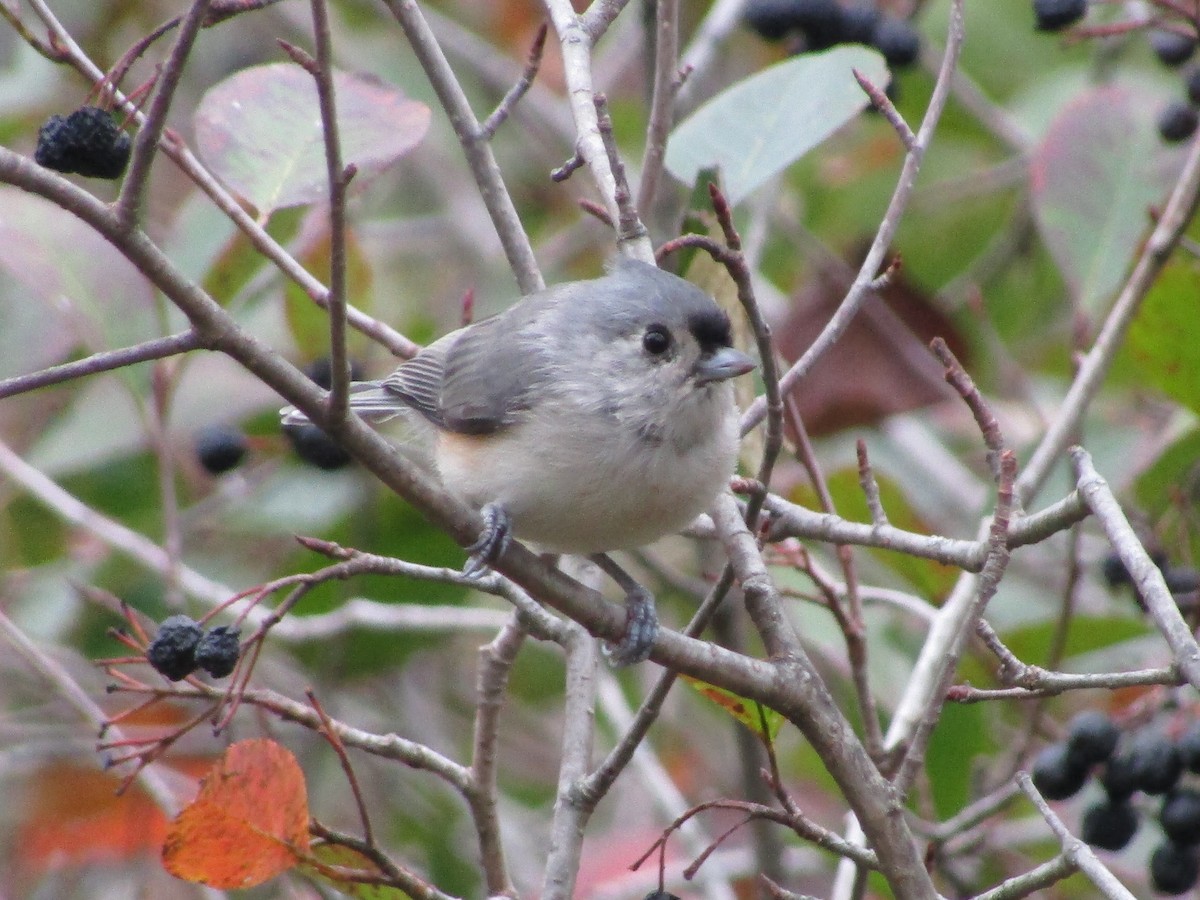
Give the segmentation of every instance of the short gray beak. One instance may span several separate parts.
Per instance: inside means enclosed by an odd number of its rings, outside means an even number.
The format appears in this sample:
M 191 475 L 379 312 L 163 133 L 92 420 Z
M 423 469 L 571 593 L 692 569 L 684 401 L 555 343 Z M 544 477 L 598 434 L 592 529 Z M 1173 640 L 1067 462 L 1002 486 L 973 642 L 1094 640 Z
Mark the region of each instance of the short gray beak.
M 701 385 L 724 380 L 748 373 L 756 367 L 756 363 L 746 354 L 731 347 L 722 347 L 713 353 L 702 356 L 695 366 L 694 373 L 696 384 Z

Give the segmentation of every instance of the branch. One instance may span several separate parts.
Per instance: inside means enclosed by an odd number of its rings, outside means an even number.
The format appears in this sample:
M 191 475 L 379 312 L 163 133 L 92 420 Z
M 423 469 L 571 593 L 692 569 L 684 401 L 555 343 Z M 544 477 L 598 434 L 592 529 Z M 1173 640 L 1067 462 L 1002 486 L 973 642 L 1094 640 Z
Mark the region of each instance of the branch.
M 1191 628 L 1183 618 L 1158 566 L 1151 560 L 1105 481 L 1096 471 L 1088 453 L 1079 446 L 1069 451 L 1077 476 L 1079 489 L 1129 573 L 1140 595 L 1145 600 L 1147 612 L 1165 639 L 1182 674 L 1193 687 L 1200 689 L 1200 649 Z
M 512 895 L 514 890 L 507 868 L 502 845 L 497 805 L 497 745 L 504 697 L 512 667 L 527 635 L 517 622 L 510 620 L 492 642 L 480 648 L 478 673 L 476 679 L 478 699 L 476 709 L 471 770 L 472 784 L 466 796 L 471 806 L 479 841 L 482 866 L 489 896 Z
M 1109 900 L 1137 900 L 1099 860 L 1087 845 L 1073 835 L 1050 808 L 1035 787 L 1027 774 L 1022 772 L 1017 774 L 1017 781 L 1023 791 L 1038 810 L 1060 841 L 1064 858 L 1083 873 L 1101 892 Z
M 454 73 L 416 3 L 412 0 L 384 0 L 387 6 L 400 25 L 446 112 L 462 147 L 469 169 L 476 182 L 522 293 L 528 294 L 546 287 L 530 244 L 488 141 Z
M 211 0 L 194 0 L 181 22 L 166 63 L 158 77 L 155 96 L 141 125 L 134 143 L 131 159 L 116 205 L 116 217 L 127 228 L 133 227 L 141 221 L 143 202 L 151 166 L 166 124 L 167 116 L 186 63 L 207 14 Z
M 0 399 L 103 372 L 110 371 L 143 362 L 160 359 L 202 348 L 198 335 L 191 330 L 151 340 L 129 347 L 93 354 L 83 359 L 55 366 L 33 373 L 0 380 Z
M 597 643 L 578 630 L 567 646 L 567 664 L 561 758 L 541 895 L 549 900 L 567 900 L 574 896 L 585 829 L 591 810 L 578 789 L 579 782 L 586 776 L 593 748 L 595 732 L 594 712 L 599 655 Z
M 591 50 L 597 33 L 589 33 L 588 26 L 574 10 L 569 0 L 543 0 L 560 43 L 568 97 L 576 127 L 575 154 L 587 165 L 612 221 L 622 223 L 622 211 L 618 203 L 618 182 L 602 137 L 596 105 L 597 97 L 591 74 Z M 644 226 L 630 231 L 623 251 L 632 257 L 653 263 L 653 251 Z M 592 29 L 600 30 L 598 26 L 607 24 L 607 19 L 596 15 L 588 20 Z M 600 8 L 611 11 L 612 4 L 603 4 Z

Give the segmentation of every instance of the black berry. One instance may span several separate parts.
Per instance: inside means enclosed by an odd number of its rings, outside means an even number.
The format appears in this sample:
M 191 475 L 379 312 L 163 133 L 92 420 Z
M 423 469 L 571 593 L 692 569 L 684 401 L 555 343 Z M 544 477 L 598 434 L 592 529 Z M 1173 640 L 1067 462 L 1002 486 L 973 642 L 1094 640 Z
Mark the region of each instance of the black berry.
M 243 459 L 247 450 L 246 436 L 239 429 L 226 425 L 212 425 L 200 430 L 195 437 L 195 452 L 200 463 L 210 474 L 219 474 L 237 467 Z
M 1066 744 L 1053 744 L 1044 748 L 1035 760 L 1031 775 L 1034 785 L 1047 800 L 1061 800 L 1069 798 L 1079 791 L 1085 782 L 1088 774 L 1086 768 L 1071 763 Z
M 321 429 L 314 424 L 307 423 L 298 425 L 287 425 L 282 430 L 291 443 L 297 455 L 303 460 L 323 470 L 335 470 L 346 466 L 351 460 L 350 455 Z
M 1192 723 L 1179 739 L 1177 746 L 1184 764 L 1188 771 L 1200 774 L 1200 720 Z
M 214 678 L 223 678 L 229 675 L 237 664 L 240 648 L 238 638 L 240 630 L 227 626 L 217 626 L 203 636 L 196 647 L 194 654 L 195 665 L 204 670 Z
M 1157 127 L 1162 140 L 1169 143 L 1177 143 L 1188 139 L 1196 130 L 1197 126 L 1200 122 L 1200 116 L 1195 107 L 1184 101 L 1173 101 L 1160 111 L 1157 121 Z
M 1138 786 L 1133 759 L 1128 753 L 1124 753 L 1110 757 L 1101 776 L 1101 782 L 1111 800 L 1116 801 L 1125 800 L 1137 790 Z
M 1081 835 L 1083 840 L 1090 845 L 1106 850 L 1115 851 L 1124 848 L 1132 838 L 1138 827 L 1138 816 L 1133 807 L 1127 802 L 1114 802 L 1110 800 L 1090 806 L 1083 816 Z
M 1159 819 L 1165 834 L 1173 843 L 1190 846 L 1200 843 L 1200 791 L 1190 788 L 1177 788 L 1166 795 L 1161 808 Z
M 112 179 L 119 177 L 127 165 L 131 150 L 130 137 L 118 127 L 111 113 L 98 107 L 85 106 L 66 116 L 51 116 L 39 130 L 35 161 L 47 168 L 66 173 L 75 173 L 89 177 Z
M 1158 58 L 1165 65 L 1173 67 L 1181 65 L 1191 58 L 1196 49 L 1197 43 L 1195 37 L 1182 34 L 1176 31 L 1167 29 L 1156 29 L 1149 32 L 1148 39 L 1151 47 Z
M 873 3 L 860 3 L 850 4 L 842 9 L 841 38 L 842 43 L 870 44 L 875 29 L 880 19 L 880 14 Z
M 900 68 L 910 66 L 917 61 L 920 49 L 920 37 L 909 21 L 885 15 L 880 17 L 872 32 L 870 42 L 885 58 L 889 66 Z
M 1033 5 L 1037 29 L 1041 31 L 1058 31 L 1072 24 L 1080 19 L 1086 14 L 1087 0 L 1034 0 Z
M 1173 595 L 1188 594 L 1200 589 L 1200 571 L 1190 567 L 1167 567 L 1163 572 L 1164 580 L 1168 588 Z
M 322 357 L 313 361 L 302 370 L 314 383 L 328 391 L 332 384 L 332 363 L 329 357 Z M 361 368 L 357 362 L 351 360 L 350 367 L 350 377 L 353 382 L 361 379 Z
M 1102 576 L 1109 587 L 1114 588 L 1132 583 L 1128 571 L 1120 557 L 1115 553 L 1108 553 L 1102 561 Z
M 69 138 L 66 116 L 56 114 L 50 117 L 40 126 L 34 158 L 39 165 L 55 171 L 74 172 L 73 151 Z
M 1067 746 L 1069 759 L 1075 765 L 1084 767 L 1104 762 L 1109 759 L 1116 747 L 1120 733 L 1117 727 L 1106 714 L 1098 711 L 1086 711 L 1073 719 L 1069 729 Z
M 1173 788 L 1183 771 L 1182 758 L 1176 746 L 1163 735 L 1151 733 L 1139 736 L 1130 752 L 1132 762 L 1134 778 L 1139 789 L 1148 794 L 1162 794 Z
M 1170 842 L 1157 846 L 1152 855 L 1150 862 L 1150 874 L 1155 889 L 1162 893 L 1173 895 L 1185 893 L 1194 886 L 1200 873 L 1200 865 L 1195 848 L 1181 846 Z
M 1194 104 L 1200 105 L 1200 68 L 1194 68 L 1189 71 L 1184 80 L 1186 90 L 1189 100 Z
M 194 653 L 203 633 L 199 625 L 188 616 L 177 615 L 170 617 L 162 622 L 146 653 L 147 658 L 154 669 L 172 681 L 179 681 L 193 672 L 196 667 Z
M 801 4 L 794 0 L 750 0 L 744 8 L 743 19 L 745 25 L 766 40 L 780 40 L 790 32 L 799 29 L 798 8 Z
M 813 51 L 826 49 L 842 41 L 843 21 L 843 11 L 837 0 L 802 0 L 797 4 L 798 10 L 797 20 L 799 28 L 805 36 L 806 48 Z

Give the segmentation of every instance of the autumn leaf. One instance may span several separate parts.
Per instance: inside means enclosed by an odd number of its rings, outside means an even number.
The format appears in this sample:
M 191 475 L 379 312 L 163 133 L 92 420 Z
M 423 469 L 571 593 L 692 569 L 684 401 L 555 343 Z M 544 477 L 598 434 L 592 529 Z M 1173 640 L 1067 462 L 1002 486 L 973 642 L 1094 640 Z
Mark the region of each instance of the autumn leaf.
M 783 716 L 779 713 L 731 692 L 688 676 L 682 676 L 687 684 L 699 694 L 723 709 L 753 732 L 766 740 L 773 741 L 778 733 L 783 721 Z
M 308 810 L 304 776 L 292 753 L 269 739 L 255 739 L 233 744 L 205 777 L 196 800 L 182 811 L 168 830 L 162 853 L 164 867 L 176 877 L 220 889 L 246 888 L 258 885 L 293 867 L 308 850 Z

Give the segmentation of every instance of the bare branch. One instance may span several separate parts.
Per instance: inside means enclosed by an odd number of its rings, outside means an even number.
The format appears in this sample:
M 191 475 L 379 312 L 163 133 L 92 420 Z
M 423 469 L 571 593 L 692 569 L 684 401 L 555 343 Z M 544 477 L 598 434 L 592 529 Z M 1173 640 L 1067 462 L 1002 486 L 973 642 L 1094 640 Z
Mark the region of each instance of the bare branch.
M 160 359 L 200 349 L 202 345 L 196 332 L 190 330 L 161 338 L 153 339 L 130 347 L 96 353 L 77 361 L 62 364 L 33 373 L 0 380 L 0 399 L 76 379 L 148 361 Z
M 1072 865 L 1078 868 L 1100 891 L 1107 900 L 1137 900 L 1100 861 L 1086 844 L 1072 834 L 1050 808 L 1032 783 L 1028 775 L 1022 772 L 1017 774 L 1017 781 L 1022 790 L 1039 811 L 1059 840 L 1063 851 L 1062 856 Z
M 530 244 L 486 137 L 483 133 L 468 100 L 417 4 L 411 0 L 385 0 L 387 6 L 399 23 L 448 115 L 507 257 L 522 293 L 528 294 L 545 287 Z

